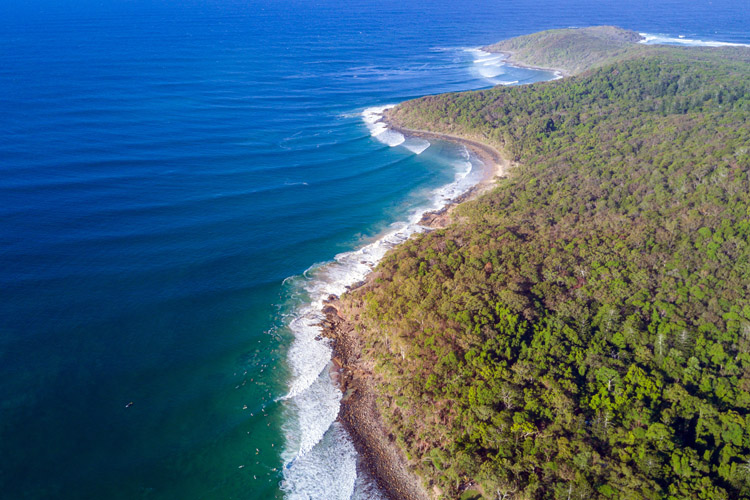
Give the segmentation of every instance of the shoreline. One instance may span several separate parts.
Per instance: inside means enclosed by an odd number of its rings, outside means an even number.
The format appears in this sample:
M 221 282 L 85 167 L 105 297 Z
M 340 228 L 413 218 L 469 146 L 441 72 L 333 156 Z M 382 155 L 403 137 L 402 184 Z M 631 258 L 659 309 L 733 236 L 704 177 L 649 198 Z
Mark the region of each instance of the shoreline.
M 392 433 L 387 430 L 377 407 L 377 391 L 374 386 L 373 361 L 362 359 L 362 346 L 356 333 L 355 322 L 358 318 L 355 312 L 348 311 L 356 317 L 346 317 L 341 310 L 342 305 L 339 297 L 332 295 L 325 300 L 322 312 L 325 318 L 321 323 L 321 336 L 331 340 L 333 349 L 330 375 L 343 394 L 337 419 L 345 428 L 351 437 L 358 454 L 357 470 L 362 470 L 374 480 L 381 491 L 391 500 L 431 500 L 440 491 L 428 492 L 422 484 L 421 477 L 414 472 L 409 459 L 398 445 Z M 495 186 L 498 180 L 506 177 L 513 165 L 498 149 L 481 141 L 455 135 L 405 127 L 391 116 L 390 110 L 385 110 L 380 121 L 390 129 L 410 137 L 452 142 L 466 147 L 484 166 L 481 179 L 464 193 L 449 201 L 440 209 L 425 212 L 418 223 L 432 230 L 443 229 L 453 222 L 453 213 L 460 204 L 475 199 Z M 501 52 L 507 55 L 506 63 L 518 67 L 553 72 L 558 80 L 571 75 L 561 69 L 536 67 L 513 62 L 511 53 Z M 377 276 L 373 269 L 363 281 L 347 288 L 350 290 L 371 286 Z
M 386 427 L 377 408 L 377 391 L 374 385 L 373 362 L 362 358 L 362 347 L 355 329 L 356 317 L 348 318 L 342 313 L 339 297 L 332 295 L 325 300 L 322 312 L 325 318 L 320 324 L 322 336 L 331 340 L 333 346 L 331 377 L 342 392 L 341 405 L 337 419 L 345 428 L 351 437 L 358 453 L 358 468 L 374 479 L 381 491 L 391 500 L 428 500 L 434 497 L 421 485 L 421 479 L 413 470 L 408 459 Z M 465 146 L 484 166 L 481 179 L 463 194 L 451 200 L 442 208 L 424 213 L 418 224 L 434 230 L 446 227 L 452 222 L 454 209 L 462 203 L 473 199 L 491 189 L 499 179 L 506 177 L 511 165 L 496 148 L 478 141 L 453 135 L 406 128 L 395 122 L 385 111 L 382 121 L 391 129 L 407 136 L 451 142 Z M 364 281 L 352 286 L 349 290 L 369 286 L 376 277 L 374 272 L 370 272 Z
M 344 427 L 351 437 L 358 454 L 357 467 L 358 471 L 363 471 L 375 481 L 379 489 L 388 498 L 394 500 L 430 500 L 430 496 L 421 484 L 420 478 L 413 473 L 406 457 L 384 425 L 376 404 L 377 392 L 373 385 L 373 363 L 368 363 L 361 358 L 362 348 L 353 322 L 345 318 L 340 311 L 341 304 L 337 296 L 330 296 L 325 302 L 325 306 L 322 311 L 326 318 L 320 324 L 323 336 L 332 340 L 333 350 L 331 374 L 343 394 L 337 419 Z M 371 273 L 367 280 L 363 286 L 370 282 Z
M 418 224 L 434 229 L 441 229 L 450 224 L 452 213 L 456 207 L 462 203 L 473 199 L 490 190 L 495 184 L 497 180 L 506 177 L 512 165 L 509 161 L 505 159 L 501 152 L 492 146 L 475 140 L 453 135 L 417 129 L 411 129 L 403 126 L 392 118 L 389 113 L 390 110 L 386 110 L 381 121 L 386 124 L 388 128 L 407 136 L 427 139 L 447 141 L 459 144 L 465 147 L 484 164 L 484 170 L 480 181 L 464 193 L 448 202 L 445 206 L 437 210 L 425 212 Z

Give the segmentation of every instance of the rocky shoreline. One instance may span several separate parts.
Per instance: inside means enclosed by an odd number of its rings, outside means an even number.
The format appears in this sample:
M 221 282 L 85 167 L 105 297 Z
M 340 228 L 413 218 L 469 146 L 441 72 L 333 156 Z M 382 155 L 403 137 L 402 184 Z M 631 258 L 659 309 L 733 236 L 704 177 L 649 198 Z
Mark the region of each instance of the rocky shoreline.
M 381 489 L 390 499 L 407 500 L 425 500 L 431 498 L 422 486 L 419 479 L 411 470 L 407 459 L 383 424 L 376 403 L 377 394 L 373 386 L 372 363 L 361 358 L 361 346 L 353 325 L 340 314 L 338 297 L 330 296 L 323 310 L 326 319 L 321 323 L 324 336 L 332 340 L 334 349 L 333 358 L 334 366 L 332 376 L 336 379 L 343 394 L 338 419 L 348 431 L 359 454 L 359 462 L 358 467 L 362 468 L 374 478 Z

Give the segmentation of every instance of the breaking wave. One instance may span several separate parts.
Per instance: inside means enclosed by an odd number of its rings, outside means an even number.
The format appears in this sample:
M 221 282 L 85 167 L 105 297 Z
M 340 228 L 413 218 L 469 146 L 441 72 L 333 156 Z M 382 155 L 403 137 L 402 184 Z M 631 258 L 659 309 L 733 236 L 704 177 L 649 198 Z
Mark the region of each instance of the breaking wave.
M 705 40 L 687 38 L 681 35 L 676 37 L 660 34 L 639 33 L 643 38 L 639 43 L 646 44 L 681 45 L 687 46 L 708 47 L 750 47 L 750 44 Z

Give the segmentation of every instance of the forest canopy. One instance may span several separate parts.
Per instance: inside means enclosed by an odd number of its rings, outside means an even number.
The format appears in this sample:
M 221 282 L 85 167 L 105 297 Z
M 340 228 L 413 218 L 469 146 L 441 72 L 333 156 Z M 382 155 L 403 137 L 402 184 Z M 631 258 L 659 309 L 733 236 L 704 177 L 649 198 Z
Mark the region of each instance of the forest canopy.
M 634 56 L 651 48 L 637 43 L 643 38 L 638 33 L 613 26 L 595 26 L 576 29 L 555 29 L 522 36 L 502 41 L 483 48 L 489 52 L 499 52 L 508 54 L 514 62 L 528 65 L 554 68 L 569 74 L 576 74 L 603 64 L 608 61 L 620 60 Z
M 423 479 L 441 498 L 457 498 L 468 489 L 488 498 L 726 499 L 750 497 L 750 51 L 738 48 L 709 49 L 650 47 L 574 77 L 531 85 L 425 97 L 398 105 L 390 117 L 403 126 L 481 139 L 503 151 L 516 165 L 492 192 L 459 207 L 452 226 L 411 239 L 384 257 L 368 284 L 345 296 L 344 309 L 357 322 L 367 357 L 373 360 L 381 414 Z

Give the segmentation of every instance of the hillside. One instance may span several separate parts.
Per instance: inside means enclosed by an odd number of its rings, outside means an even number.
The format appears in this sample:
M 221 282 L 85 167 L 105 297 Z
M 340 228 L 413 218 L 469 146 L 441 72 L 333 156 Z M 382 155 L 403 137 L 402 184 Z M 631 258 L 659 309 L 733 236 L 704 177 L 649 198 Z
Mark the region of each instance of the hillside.
M 577 74 L 614 60 L 636 55 L 650 48 L 636 43 L 642 38 L 638 33 L 611 26 L 599 26 L 579 29 L 564 29 L 550 30 L 514 38 L 491 45 L 483 48 L 489 52 L 507 53 L 513 63 L 535 67 L 552 68 L 563 71 L 567 75 Z
M 491 193 L 458 207 L 455 225 L 410 239 L 385 257 L 367 284 L 344 297 L 343 312 L 357 324 L 366 363 L 373 363 L 380 413 L 436 497 L 531 498 L 750 498 L 750 52 L 740 49 L 688 49 L 648 47 L 575 77 L 539 84 L 426 97 L 398 105 L 389 117 L 402 126 L 482 139 L 504 151 L 518 166 Z M 520 39 L 496 47 L 540 54 L 548 49 Z M 590 46 L 561 46 L 568 59 Z

